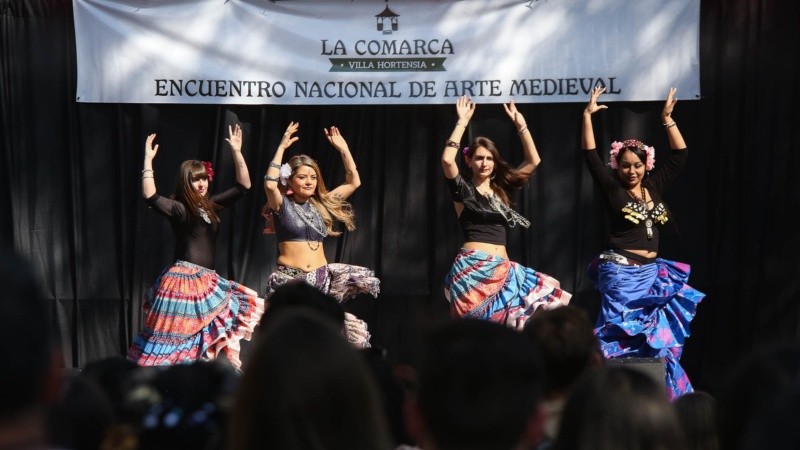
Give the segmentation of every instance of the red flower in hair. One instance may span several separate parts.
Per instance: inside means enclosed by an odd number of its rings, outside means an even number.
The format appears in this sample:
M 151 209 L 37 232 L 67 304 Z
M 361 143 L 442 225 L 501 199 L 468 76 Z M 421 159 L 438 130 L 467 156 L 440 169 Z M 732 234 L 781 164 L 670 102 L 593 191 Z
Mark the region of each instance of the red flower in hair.
M 213 181 L 214 170 L 213 170 L 211 162 L 205 161 L 201 161 L 201 162 L 205 168 L 208 178 L 209 181 Z

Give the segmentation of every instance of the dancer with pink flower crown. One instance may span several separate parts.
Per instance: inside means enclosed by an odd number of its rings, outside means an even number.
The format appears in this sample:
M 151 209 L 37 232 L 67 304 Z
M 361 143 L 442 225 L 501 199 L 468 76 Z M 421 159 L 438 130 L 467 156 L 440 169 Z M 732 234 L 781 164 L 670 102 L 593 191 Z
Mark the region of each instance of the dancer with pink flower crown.
M 174 193 L 169 199 L 157 193 L 152 162 L 158 151 L 158 144 L 153 145 L 157 135 L 151 134 L 146 138 L 144 164 L 142 172 L 142 193 L 148 205 L 169 220 L 175 235 L 175 263 L 163 271 L 146 294 L 144 301 L 145 323 L 128 350 L 128 358 L 142 366 L 167 365 L 213 359 L 223 353 L 236 369 L 240 369 L 240 339 L 249 340 L 264 311 L 264 301 L 254 290 L 219 276 L 213 268 L 215 256 L 216 239 L 220 222 L 218 212 L 242 198 L 251 186 L 249 174 L 242 152 L 242 131 L 240 125 L 229 126 L 227 142 L 230 146 L 234 164 L 236 185 L 218 194 L 209 195 L 209 185 L 215 175 L 210 162 L 189 159 L 181 164 Z
M 665 361 L 666 383 L 671 399 L 694 390 L 679 361 L 685 340 L 689 335 L 689 325 L 695 314 L 697 305 L 706 295 L 687 285 L 690 272 L 690 265 L 657 257 L 659 238 L 658 227 L 670 220 L 670 213 L 662 197 L 664 190 L 674 181 L 685 162 L 688 154 L 685 142 L 671 114 L 676 103 L 675 88 L 671 88 L 661 114 L 671 150 L 670 156 L 655 169 L 655 149 L 635 139 L 612 143 L 607 167 L 597 153 L 591 115 L 608 106 L 596 104 L 598 97 L 605 91 L 605 87 L 595 87 L 583 112 L 582 146 L 586 163 L 596 183 L 605 194 L 610 215 L 611 233 L 607 241 L 607 249 L 589 264 L 587 271 L 602 296 L 601 310 L 594 330 L 606 358 L 661 358 Z
M 300 138 L 295 135 L 299 128 L 299 123 L 290 122 L 268 167 L 263 180 L 267 201 L 262 213 L 268 223 L 264 233 L 275 233 L 278 241 L 278 251 L 277 268 L 269 277 L 265 299 L 269 297 L 276 288 L 290 281 L 299 280 L 308 283 L 341 303 L 362 293 L 377 297 L 380 290 L 380 282 L 372 270 L 364 267 L 340 263 L 328 263 L 324 251 L 323 240 L 329 236 L 339 236 L 343 232 L 335 230 L 334 223 L 340 221 L 349 232 L 355 229 L 355 216 L 351 206 L 346 200 L 362 185 L 356 165 L 346 141 L 336 126 L 323 130 L 328 141 L 340 155 L 345 168 L 345 182 L 328 192 L 317 162 L 305 154 L 295 155 L 283 164 L 284 152 Z M 345 333 L 350 343 L 359 348 L 370 347 L 370 335 L 366 323 L 349 313 L 345 313 Z

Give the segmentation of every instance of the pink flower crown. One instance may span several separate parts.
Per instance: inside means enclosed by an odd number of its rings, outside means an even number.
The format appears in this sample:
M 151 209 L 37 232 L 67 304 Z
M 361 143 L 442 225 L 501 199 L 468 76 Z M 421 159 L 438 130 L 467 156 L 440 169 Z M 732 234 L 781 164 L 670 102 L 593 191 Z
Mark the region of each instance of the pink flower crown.
M 646 145 L 640 141 L 633 139 L 629 139 L 621 142 L 615 140 L 611 145 L 610 156 L 610 160 L 609 164 L 611 168 L 616 169 L 618 168 L 617 159 L 617 155 L 621 149 L 631 147 L 646 151 L 646 161 L 645 165 L 646 171 L 650 171 L 654 168 L 655 158 L 655 154 L 654 147 Z
M 205 168 L 208 178 L 208 182 L 213 181 L 214 171 L 211 162 L 207 161 L 201 161 L 202 164 Z

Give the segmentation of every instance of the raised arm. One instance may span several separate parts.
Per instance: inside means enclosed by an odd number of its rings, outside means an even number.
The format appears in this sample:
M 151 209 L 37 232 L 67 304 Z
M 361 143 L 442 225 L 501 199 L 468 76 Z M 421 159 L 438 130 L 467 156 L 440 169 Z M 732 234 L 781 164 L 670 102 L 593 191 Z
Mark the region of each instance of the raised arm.
M 602 109 L 607 109 L 607 105 L 598 105 L 597 102 L 598 97 L 605 91 L 605 87 L 595 86 L 591 93 L 590 100 L 583 112 L 582 137 L 582 148 L 585 150 L 596 150 L 596 145 L 591 117 L 592 114 Z
M 508 104 L 504 103 L 503 105 L 506 113 L 513 122 L 522 142 L 524 154 L 524 159 L 517 169 L 520 173 L 528 176 L 532 175 L 534 171 L 541 161 L 530 131 L 527 126 L 525 118 L 518 110 L 512 99 Z
M 285 150 L 300 138 L 291 136 L 299 129 L 299 123 L 295 122 L 290 122 L 267 169 L 264 179 L 264 185 L 267 201 L 270 208 L 274 211 L 279 211 L 282 203 L 282 196 L 278 186 L 281 164 Z
M 145 199 L 151 198 L 157 192 L 154 180 L 154 172 L 152 168 L 152 162 L 156 155 L 158 150 L 158 144 L 152 145 L 157 134 L 153 133 L 146 138 L 144 160 L 142 175 L 142 194 Z
M 242 145 L 242 130 L 239 124 L 235 124 L 233 127 L 229 125 L 228 129 L 229 133 L 229 137 L 225 139 L 231 147 L 232 156 L 234 161 L 235 175 L 237 183 L 247 189 L 251 188 L 251 182 L 247 166 L 241 151 Z
M 331 194 L 339 197 L 344 200 L 351 196 L 361 184 L 360 177 L 358 173 L 357 168 L 346 141 L 337 127 L 333 126 L 328 129 L 324 129 L 325 136 L 333 147 L 340 153 L 345 169 L 346 178 L 344 183 L 331 191 Z
M 670 148 L 676 150 L 683 150 L 686 148 L 686 144 L 674 120 L 671 116 L 674 107 L 677 102 L 677 98 L 675 98 L 676 88 L 672 86 L 669 91 L 668 96 L 662 111 L 662 123 L 666 129 L 669 142 Z
M 467 96 L 461 96 L 456 103 L 458 118 L 457 122 L 448 140 L 446 141 L 441 160 L 444 172 L 446 178 L 451 179 L 455 178 L 458 174 L 458 168 L 456 160 L 461 140 L 470 120 L 474 113 L 475 105 Z

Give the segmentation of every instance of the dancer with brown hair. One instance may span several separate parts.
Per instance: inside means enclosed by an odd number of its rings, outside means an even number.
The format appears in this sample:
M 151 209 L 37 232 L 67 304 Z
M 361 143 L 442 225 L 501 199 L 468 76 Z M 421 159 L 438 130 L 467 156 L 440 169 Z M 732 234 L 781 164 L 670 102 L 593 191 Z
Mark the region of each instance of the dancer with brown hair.
M 445 281 L 445 293 L 454 316 L 477 318 L 502 323 L 521 330 L 527 320 L 539 307 L 552 308 L 568 304 L 572 295 L 561 289 L 559 280 L 510 260 L 506 248 L 507 231 L 513 226 L 530 227 L 530 222 L 511 208 L 511 194 L 523 187 L 541 161 L 526 121 L 513 102 L 503 105 L 507 115 L 513 122 L 522 143 L 524 160 L 515 168 L 501 157 L 494 143 L 486 137 L 476 137 L 470 145 L 463 150 L 464 161 L 472 173 L 469 178 L 461 176 L 457 163 L 460 141 L 475 110 L 475 104 L 463 95 L 457 102 L 458 121 L 445 145 L 442 156 L 442 164 L 465 241 Z
M 242 366 L 239 357 L 240 339 L 249 339 L 264 310 L 264 301 L 254 290 L 222 277 L 213 269 L 217 236 L 220 222 L 219 212 L 244 196 L 251 186 L 248 170 L 242 154 L 242 130 L 237 124 L 229 128 L 228 142 L 233 158 L 236 177 L 236 185 L 218 194 L 209 195 L 209 186 L 214 174 L 210 163 L 197 160 L 187 160 L 181 164 L 174 193 L 170 199 L 157 193 L 152 162 L 158 151 L 158 144 L 153 145 L 157 135 L 151 134 L 146 138 L 144 164 L 142 175 L 142 193 L 148 205 L 169 220 L 175 236 L 175 263 L 163 271 L 146 295 L 143 308 L 146 315 L 144 325 L 128 352 L 128 358 L 143 366 L 164 365 L 214 359 L 223 352 L 237 370 Z

